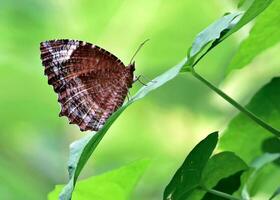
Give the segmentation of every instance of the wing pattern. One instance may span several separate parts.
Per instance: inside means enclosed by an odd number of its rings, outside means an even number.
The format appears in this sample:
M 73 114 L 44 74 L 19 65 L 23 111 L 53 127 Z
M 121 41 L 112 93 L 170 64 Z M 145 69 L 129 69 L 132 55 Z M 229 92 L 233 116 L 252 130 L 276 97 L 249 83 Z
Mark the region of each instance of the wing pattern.
M 75 40 L 52 40 L 40 43 L 41 57 L 42 63 L 45 68 L 45 74 L 48 78 L 48 83 L 53 86 L 55 92 L 58 93 L 58 100 L 61 105 L 61 111 L 59 115 L 68 117 L 70 122 L 79 126 L 81 131 L 90 130 L 98 131 L 104 124 L 111 114 L 117 110 L 122 105 L 133 82 L 133 77 L 134 65 L 125 66 L 119 59 L 107 51 L 99 47 L 86 42 Z

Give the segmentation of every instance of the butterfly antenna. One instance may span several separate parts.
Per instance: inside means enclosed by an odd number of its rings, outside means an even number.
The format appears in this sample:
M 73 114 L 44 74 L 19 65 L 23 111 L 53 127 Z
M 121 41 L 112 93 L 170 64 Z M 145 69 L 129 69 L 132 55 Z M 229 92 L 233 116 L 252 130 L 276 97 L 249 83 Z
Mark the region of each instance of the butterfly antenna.
M 145 43 L 149 41 L 149 39 L 146 39 L 145 41 L 141 43 L 132 57 L 130 61 L 130 64 L 132 64 L 132 62 L 135 57 L 140 50 L 144 45 Z

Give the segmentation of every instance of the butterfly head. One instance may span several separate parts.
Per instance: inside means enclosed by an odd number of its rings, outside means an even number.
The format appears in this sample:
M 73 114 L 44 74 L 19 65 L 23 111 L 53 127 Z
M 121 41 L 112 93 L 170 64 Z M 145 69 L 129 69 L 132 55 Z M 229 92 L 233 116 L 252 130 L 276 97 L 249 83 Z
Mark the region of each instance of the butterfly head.
M 127 66 L 128 68 L 128 69 L 131 71 L 132 75 L 135 70 L 135 61 L 134 61 Z

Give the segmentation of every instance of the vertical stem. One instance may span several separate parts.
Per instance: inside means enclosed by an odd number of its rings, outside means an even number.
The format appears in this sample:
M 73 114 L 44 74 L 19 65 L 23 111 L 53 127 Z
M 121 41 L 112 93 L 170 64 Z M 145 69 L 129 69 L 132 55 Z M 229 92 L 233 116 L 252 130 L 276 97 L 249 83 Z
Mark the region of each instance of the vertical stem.
M 190 68 L 191 72 L 193 76 L 202 82 L 207 86 L 214 91 L 231 104 L 244 114 L 261 126 L 265 129 L 272 133 L 278 137 L 280 137 L 280 131 L 274 128 L 259 118 L 244 107 L 242 106 L 233 99 L 227 95 L 222 91 L 216 87 L 211 83 L 195 72 L 193 68 L 191 66 Z

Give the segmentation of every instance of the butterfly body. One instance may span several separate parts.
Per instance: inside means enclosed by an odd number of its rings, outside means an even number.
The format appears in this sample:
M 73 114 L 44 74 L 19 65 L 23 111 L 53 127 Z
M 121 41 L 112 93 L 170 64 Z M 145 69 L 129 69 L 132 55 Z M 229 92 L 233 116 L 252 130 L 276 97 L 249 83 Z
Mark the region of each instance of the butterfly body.
M 67 116 L 70 122 L 79 126 L 81 131 L 90 130 L 97 131 L 103 126 L 106 121 L 123 103 L 127 95 L 129 88 L 131 88 L 133 83 L 133 73 L 135 69 L 134 63 L 126 67 L 117 57 L 105 50 L 97 46 L 86 42 L 75 40 L 50 40 L 40 44 L 41 55 L 42 63 L 45 67 L 45 74 L 48 78 L 48 83 L 53 86 L 55 92 L 58 93 L 58 100 L 61 105 L 61 109 L 60 116 Z

